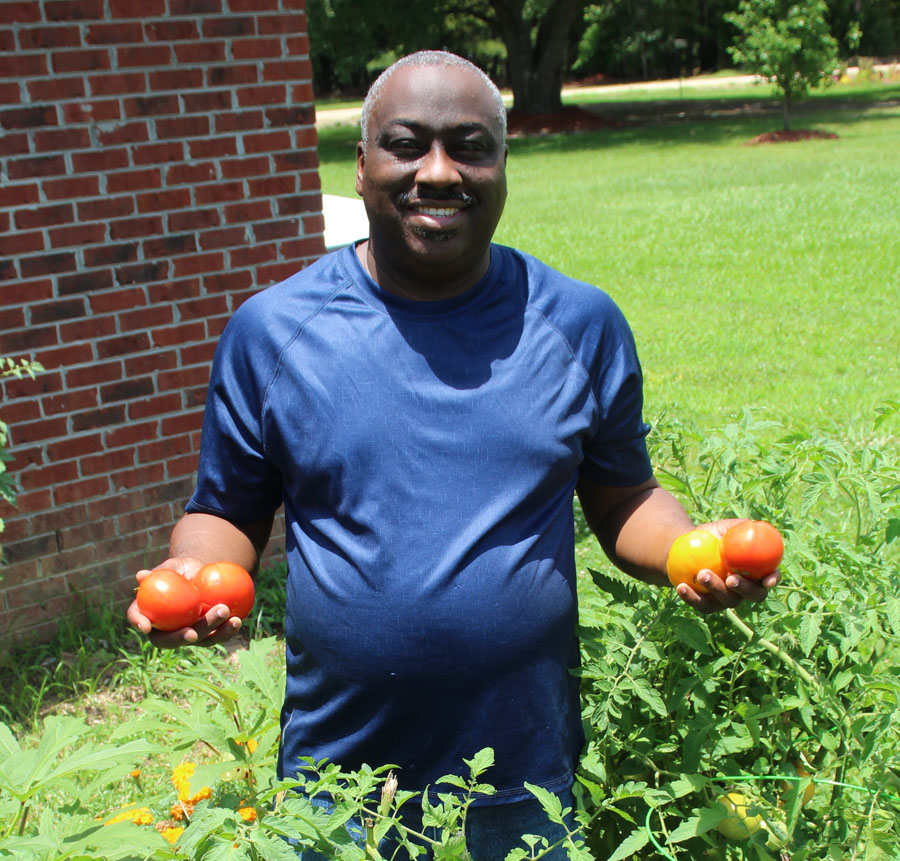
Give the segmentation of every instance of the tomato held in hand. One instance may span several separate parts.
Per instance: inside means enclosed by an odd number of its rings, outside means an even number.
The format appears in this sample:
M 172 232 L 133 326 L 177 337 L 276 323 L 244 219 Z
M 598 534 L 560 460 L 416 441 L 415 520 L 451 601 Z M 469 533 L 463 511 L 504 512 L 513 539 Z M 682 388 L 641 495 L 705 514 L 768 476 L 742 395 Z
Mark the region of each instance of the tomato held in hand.
M 674 587 L 685 582 L 699 594 L 709 594 L 710 590 L 696 579 L 701 570 L 710 570 L 721 579 L 725 578 L 727 570 L 720 553 L 720 538 L 705 529 L 695 529 L 678 537 L 670 548 L 667 560 L 667 576 Z
M 722 557 L 728 569 L 752 580 L 761 580 L 775 571 L 783 558 L 784 546 L 783 540 L 777 529 L 766 521 L 751 521 L 747 520 L 731 527 L 722 538 Z
M 154 627 L 163 631 L 172 631 L 189 626 L 201 617 L 201 596 L 194 584 L 176 571 L 169 569 L 156 569 L 141 581 L 138 587 L 136 598 L 138 608 L 143 615 L 148 618 Z
M 244 568 L 232 562 L 223 561 L 207 564 L 200 569 L 193 581 L 200 594 L 202 603 L 202 613 L 206 613 L 211 607 L 220 604 L 226 604 L 232 616 L 244 619 L 251 611 L 255 598 L 255 590 L 252 578 Z

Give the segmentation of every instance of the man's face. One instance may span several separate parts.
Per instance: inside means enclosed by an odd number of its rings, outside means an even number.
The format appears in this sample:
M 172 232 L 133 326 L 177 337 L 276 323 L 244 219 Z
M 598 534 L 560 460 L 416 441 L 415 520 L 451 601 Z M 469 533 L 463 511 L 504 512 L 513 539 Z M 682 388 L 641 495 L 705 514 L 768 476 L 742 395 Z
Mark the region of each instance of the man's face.
M 487 269 L 490 242 L 501 215 L 506 197 L 505 161 L 507 153 L 493 98 L 481 78 L 468 69 L 454 66 L 403 67 L 392 74 L 371 113 L 367 151 L 359 144 L 356 189 L 364 200 L 370 223 L 370 250 L 379 266 L 379 273 L 386 271 L 393 277 L 420 283 L 421 290 L 453 283 L 470 287 Z

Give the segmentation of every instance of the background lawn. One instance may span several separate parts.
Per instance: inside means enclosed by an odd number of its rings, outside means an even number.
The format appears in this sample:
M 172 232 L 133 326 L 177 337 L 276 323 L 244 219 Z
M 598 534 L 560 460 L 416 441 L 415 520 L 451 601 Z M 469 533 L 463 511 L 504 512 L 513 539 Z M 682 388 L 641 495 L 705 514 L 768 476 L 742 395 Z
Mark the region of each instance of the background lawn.
M 510 198 L 495 240 L 534 254 L 568 274 L 604 288 L 620 304 L 634 328 L 646 376 L 647 418 L 669 411 L 704 428 L 746 407 L 793 427 L 868 423 L 877 404 L 897 396 L 900 244 L 900 86 L 834 88 L 798 108 L 793 127 L 830 131 L 839 139 L 745 147 L 756 134 L 781 128 L 777 101 L 761 99 L 759 89 L 718 91 L 679 102 L 668 96 L 652 103 L 592 106 L 616 119 L 632 113 L 631 124 L 606 131 L 510 140 Z M 321 174 L 324 192 L 353 196 L 355 127 L 338 126 L 320 132 Z M 672 121 L 673 105 L 684 109 L 685 119 Z

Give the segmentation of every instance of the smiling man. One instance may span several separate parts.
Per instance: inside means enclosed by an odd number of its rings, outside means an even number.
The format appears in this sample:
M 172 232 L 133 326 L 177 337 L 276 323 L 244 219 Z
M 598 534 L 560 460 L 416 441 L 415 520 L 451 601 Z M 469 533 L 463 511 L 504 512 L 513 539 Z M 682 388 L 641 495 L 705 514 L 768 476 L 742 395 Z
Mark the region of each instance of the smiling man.
M 370 220 L 369 239 L 333 254 L 241 305 L 220 339 L 210 381 L 196 489 L 172 535 L 169 559 L 160 564 L 193 576 L 204 562 L 228 559 L 255 571 L 277 508 L 284 504 L 288 569 L 285 629 L 287 673 L 279 767 L 283 777 L 302 771 L 301 757 L 326 758 L 346 766 L 398 764 L 400 788 L 420 792 L 485 746 L 494 748 L 496 764 L 485 777 L 499 790 L 469 810 L 468 848 L 475 861 L 502 859 L 525 832 L 559 839 L 562 829 L 548 822 L 523 784 L 538 784 L 572 804 L 571 788 L 582 741 L 578 681 L 577 605 L 572 504 L 575 492 L 607 556 L 626 573 L 666 589 L 666 553 L 676 537 L 694 527 L 681 505 L 655 481 L 645 445 L 640 367 L 629 326 L 609 296 L 594 286 L 574 281 L 526 254 L 491 243 L 507 195 L 505 117 L 501 94 L 477 68 L 452 54 L 428 51 L 397 62 L 373 85 L 364 107 L 356 180 Z M 212 607 L 200 624 L 170 633 L 155 632 L 133 603 L 127 617 L 158 646 L 222 643 L 241 627 L 224 606 Z M 759 585 L 734 575 L 708 582 L 709 596 L 679 585 L 680 597 L 701 613 L 762 599 L 779 578 L 776 572 Z M 705 526 L 721 535 L 728 520 Z

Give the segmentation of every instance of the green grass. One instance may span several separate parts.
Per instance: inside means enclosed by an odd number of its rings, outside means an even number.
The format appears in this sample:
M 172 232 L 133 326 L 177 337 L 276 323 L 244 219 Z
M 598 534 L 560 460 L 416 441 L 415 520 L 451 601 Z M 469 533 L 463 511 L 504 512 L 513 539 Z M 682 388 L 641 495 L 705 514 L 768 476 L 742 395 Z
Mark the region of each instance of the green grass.
M 835 132 L 839 139 L 744 147 L 757 133 L 779 129 L 780 116 L 746 110 L 743 97 L 713 100 L 703 93 L 703 116 L 677 121 L 510 141 L 509 202 L 495 240 L 534 254 L 568 274 L 604 288 L 622 306 L 634 329 L 645 372 L 647 416 L 668 410 L 702 426 L 719 425 L 723 417 L 753 406 L 761 417 L 794 426 L 846 425 L 870 418 L 879 402 L 896 397 L 900 368 L 898 285 L 900 273 L 900 85 L 833 88 L 799 107 L 794 127 Z M 323 129 L 320 138 L 321 177 L 325 192 L 353 196 L 355 132 L 350 128 Z

